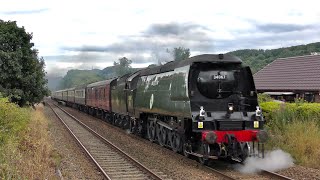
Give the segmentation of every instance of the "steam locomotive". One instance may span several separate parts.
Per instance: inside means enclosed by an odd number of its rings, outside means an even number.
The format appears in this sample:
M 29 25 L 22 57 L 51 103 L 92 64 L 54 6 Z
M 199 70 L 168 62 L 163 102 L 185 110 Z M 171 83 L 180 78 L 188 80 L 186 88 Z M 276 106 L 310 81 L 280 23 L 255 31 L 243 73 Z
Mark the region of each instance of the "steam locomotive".
M 69 89 L 54 92 L 52 98 L 64 102 L 68 105 L 100 118 L 122 128 L 127 129 L 132 133 L 137 134 L 183 155 L 197 157 L 202 164 L 207 164 L 209 160 L 222 158 L 242 162 L 246 157 L 254 155 L 264 156 L 264 143 L 267 139 L 267 133 L 263 130 L 264 120 L 260 109 L 258 105 L 257 96 L 252 74 L 250 68 L 242 65 L 242 61 L 238 58 L 227 54 L 203 54 L 180 61 L 173 61 L 157 67 L 143 69 L 131 74 L 127 74 L 121 77 L 111 79 Z

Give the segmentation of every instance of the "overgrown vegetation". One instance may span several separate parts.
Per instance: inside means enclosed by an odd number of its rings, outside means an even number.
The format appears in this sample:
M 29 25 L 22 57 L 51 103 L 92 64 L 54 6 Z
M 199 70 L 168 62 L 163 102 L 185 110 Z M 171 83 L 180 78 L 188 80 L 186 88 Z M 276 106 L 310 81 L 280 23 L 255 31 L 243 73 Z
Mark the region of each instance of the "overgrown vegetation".
M 298 100 L 294 103 L 283 103 L 270 101 L 266 102 L 260 102 L 260 106 L 261 106 L 265 116 L 267 122 L 266 127 L 270 134 L 270 138 L 267 144 L 268 149 L 276 148 L 280 148 L 290 153 L 295 159 L 297 163 L 309 167 L 320 168 L 320 164 L 317 162 L 320 162 L 320 103 L 308 103 Z
M 47 130 L 48 130 L 48 124 L 42 112 L 42 108 L 38 106 L 36 111 L 32 110 L 29 108 L 21 108 L 15 104 L 9 103 L 7 99 L 2 98 L 0 101 L 0 179 L 53 179 L 50 176 L 54 175 L 53 168 L 55 165 L 54 158 L 52 157 L 53 151 L 51 147 Z

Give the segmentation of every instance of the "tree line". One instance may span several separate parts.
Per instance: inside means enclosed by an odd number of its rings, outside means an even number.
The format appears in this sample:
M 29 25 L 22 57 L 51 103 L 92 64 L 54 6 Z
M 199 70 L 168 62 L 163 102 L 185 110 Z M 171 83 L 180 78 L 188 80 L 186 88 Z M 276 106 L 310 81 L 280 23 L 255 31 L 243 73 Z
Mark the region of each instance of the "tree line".
M 250 66 L 250 69 L 251 67 L 253 74 L 257 72 L 261 69 L 268 64 L 269 64 L 278 58 L 283 58 L 297 56 L 311 55 L 313 53 L 319 53 L 320 51 L 320 42 L 316 42 L 318 43 L 310 43 L 312 44 L 294 46 L 290 47 L 266 50 L 261 49 L 255 50 L 257 49 L 247 49 L 234 51 L 229 53 L 233 55 L 237 56 L 243 60 L 244 64 Z
M 23 27 L 18 27 L 15 21 L 4 21 L 0 19 L 0 94 L 9 98 L 9 100 L 16 103 L 21 106 L 34 104 L 41 101 L 44 96 L 48 95 L 48 89 L 46 86 L 47 82 L 45 78 L 45 73 L 44 69 L 45 65 L 43 58 L 38 56 L 38 50 L 34 47 L 34 43 L 31 42 L 33 36 L 32 33 L 27 33 Z

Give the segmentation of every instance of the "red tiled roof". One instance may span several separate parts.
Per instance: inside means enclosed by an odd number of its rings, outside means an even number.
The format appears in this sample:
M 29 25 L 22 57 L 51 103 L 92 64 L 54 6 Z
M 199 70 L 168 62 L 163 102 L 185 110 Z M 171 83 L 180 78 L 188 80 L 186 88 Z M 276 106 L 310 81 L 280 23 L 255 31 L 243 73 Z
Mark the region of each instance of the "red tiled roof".
M 301 56 L 286 58 L 281 58 L 277 59 L 265 67 L 254 75 L 254 79 L 257 90 L 267 90 L 271 91 L 275 90 L 279 91 L 286 90 L 313 90 L 320 91 L 320 55 L 309 55 L 307 56 Z

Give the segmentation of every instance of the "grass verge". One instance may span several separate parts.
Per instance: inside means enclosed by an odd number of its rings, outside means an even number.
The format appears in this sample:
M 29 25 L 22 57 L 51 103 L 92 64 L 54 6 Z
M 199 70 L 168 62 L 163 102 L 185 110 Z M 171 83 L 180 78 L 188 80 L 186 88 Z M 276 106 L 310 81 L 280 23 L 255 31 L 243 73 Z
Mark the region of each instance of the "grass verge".
M 0 146 L 1 153 L 0 154 L 0 179 L 55 179 L 55 169 L 57 161 L 56 160 L 54 151 L 49 138 L 48 127 L 48 122 L 43 113 L 43 107 L 38 105 L 35 111 L 28 108 L 21 108 L 2 99 L 0 102 L 0 126 L 3 132 L 0 136 L 1 143 Z

